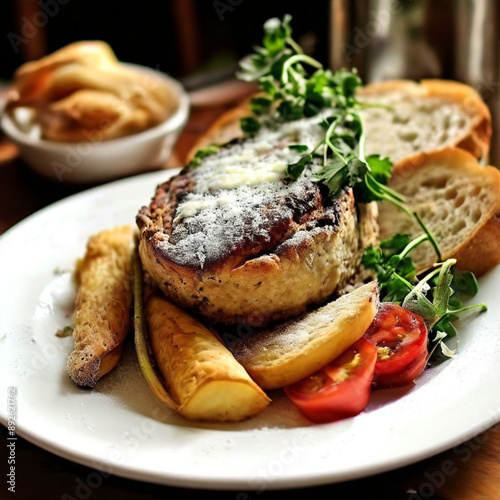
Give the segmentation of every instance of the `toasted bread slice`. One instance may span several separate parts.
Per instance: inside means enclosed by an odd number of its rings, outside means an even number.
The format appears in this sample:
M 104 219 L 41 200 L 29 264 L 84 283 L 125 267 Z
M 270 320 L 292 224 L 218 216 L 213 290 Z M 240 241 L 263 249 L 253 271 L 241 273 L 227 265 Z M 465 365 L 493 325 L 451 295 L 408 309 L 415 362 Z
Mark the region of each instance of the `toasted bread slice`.
M 419 153 L 407 159 L 399 165 L 389 182 L 390 187 L 405 196 L 411 210 L 417 212 L 436 239 L 443 258 L 457 258 L 457 268 L 474 272 L 478 277 L 500 263 L 500 173 L 495 167 L 482 167 L 470 153 L 455 147 L 430 153 Z M 383 201 L 379 206 L 380 238 L 385 239 L 397 233 L 407 233 L 414 237 L 423 232 L 415 221 L 395 206 Z M 436 262 L 436 255 L 431 245 L 425 241 L 410 254 L 419 272 L 429 268 Z
M 426 152 L 455 146 L 470 152 L 475 157 L 487 163 L 492 132 L 490 111 L 478 93 L 470 86 L 454 81 L 431 79 L 418 83 L 408 80 L 398 80 L 369 84 L 359 89 L 359 98 L 362 102 L 383 105 L 361 111 L 367 132 L 366 149 L 367 154 L 378 154 L 389 157 L 395 164 L 417 152 Z M 251 114 L 250 97 L 234 108 L 220 116 L 199 139 L 194 145 L 187 158 L 189 162 L 197 151 L 211 144 L 221 145 L 244 136 L 239 124 L 240 119 Z
M 363 336 L 375 316 L 378 306 L 378 284 L 372 281 L 329 303 L 293 319 L 233 343 L 230 348 L 234 355 L 260 387 L 266 390 L 281 388 L 305 378 L 329 363 L 343 352 L 351 345 Z
M 133 294 L 132 285 L 132 260 L 134 244 L 134 229 L 127 225 L 100 232 L 89 239 L 85 256 L 78 263 L 76 273 L 79 282 L 75 310 L 75 327 L 73 332 L 74 348 L 67 361 L 67 367 L 70 378 L 78 385 L 86 387 L 94 387 L 99 379 L 113 369 L 119 361 L 125 338 L 132 325 L 131 307 Z

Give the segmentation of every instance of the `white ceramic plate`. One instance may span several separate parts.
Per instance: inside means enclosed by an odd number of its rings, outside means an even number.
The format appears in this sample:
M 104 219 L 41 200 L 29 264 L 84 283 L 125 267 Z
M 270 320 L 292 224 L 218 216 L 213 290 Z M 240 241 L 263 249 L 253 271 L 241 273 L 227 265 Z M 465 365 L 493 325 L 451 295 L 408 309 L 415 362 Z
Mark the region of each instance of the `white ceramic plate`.
M 473 301 L 486 301 L 490 309 L 461 328 L 459 349 L 455 358 L 427 372 L 412 387 L 375 392 L 365 412 L 352 419 L 325 425 L 309 425 L 278 391 L 272 394 L 273 402 L 261 415 L 244 423 L 212 425 L 186 422 L 156 402 L 142 377 L 130 342 L 120 365 L 92 390 L 82 390 L 72 384 L 65 373 L 65 360 L 72 347 L 72 339 L 55 337 L 55 332 L 70 323 L 74 291 L 69 278 L 75 259 L 83 254 L 86 241 L 91 234 L 119 223 L 132 223 L 139 207 L 149 202 L 156 185 L 169 177 L 169 172 L 156 172 L 127 179 L 93 189 L 59 202 L 26 219 L 0 238 L 0 375 L 1 421 L 7 423 L 7 386 L 17 387 L 17 433 L 40 447 L 70 460 L 127 478 L 185 487 L 249 491 L 310 486 L 349 480 L 397 468 L 448 449 L 483 431 L 500 420 L 500 380 L 500 292 L 500 268 L 480 280 L 480 293 Z

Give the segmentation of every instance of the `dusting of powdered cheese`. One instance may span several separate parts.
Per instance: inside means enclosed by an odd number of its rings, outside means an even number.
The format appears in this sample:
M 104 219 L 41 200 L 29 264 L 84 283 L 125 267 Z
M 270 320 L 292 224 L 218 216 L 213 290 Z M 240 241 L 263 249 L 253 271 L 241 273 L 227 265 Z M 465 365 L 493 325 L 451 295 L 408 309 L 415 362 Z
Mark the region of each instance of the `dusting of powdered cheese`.
M 271 241 L 268 228 L 289 220 L 294 216 L 293 200 L 307 200 L 316 189 L 308 171 L 296 181 L 288 179 L 285 172 L 287 164 L 297 162 L 304 153 L 289 148 L 289 144 L 301 144 L 313 149 L 321 139 L 325 132 L 319 124 L 323 117 L 316 117 L 287 123 L 276 130 L 264 128 L 254 137 L 221 149 L 218 153 L 205 158 L 192 174 L 194 189 L 182 196 L 177 204 L 170 237 L 159 243 L 162 251 L 175 263 L 203 268 L 207 262 L 214 261 L 240 247 Z
M 320 139 L 325 131 L 318 125 L 323 117 L 319 116 L 304 120 L 299 120 L 286 124 L 276 131 L 265 129 L 254 138 L 221 150 L 218 154 L 205 158 L 201 167 L 196 170 L 193 175 L 196 185 L 194 196 L 187 195 L 179 204 L 176 211 L 174 222 L 178 222 L 182 219 L 193 216 L 199 212 L 226 205 L 231 202 L 237 194 L 227 196 L 227 191 L 244 186 L 262 186 L 265 192 L 267 184 L 278 183 L 285 179 L 286 166 L 297 161 L 302 154 L 289 148 L 289 144 L 303 144 L 312 149 Z M 219 193 L 215 196 L 207 197 L 203 196 L 210 193 Z M 254 190 L 258 198 L 260 187 Z
M 173 261 L 180 264 L 204 267 L 206 261 L 213 261 L 247 243 L 268 242 L 270 237 L 266 228 L 283 220 L 289 220 L 293 215 L 292 209 L 278 201 L 293 197 L 305 198 L 311 182 L 304 178 L 294 182 L 279 182 L 262 184 L 258 186 L 243 186 L 221 193 L 189 193 L 186 198 L 209 207 L 183 220 L 173 228 L 169 241 L 163 243 L 164 249 Z

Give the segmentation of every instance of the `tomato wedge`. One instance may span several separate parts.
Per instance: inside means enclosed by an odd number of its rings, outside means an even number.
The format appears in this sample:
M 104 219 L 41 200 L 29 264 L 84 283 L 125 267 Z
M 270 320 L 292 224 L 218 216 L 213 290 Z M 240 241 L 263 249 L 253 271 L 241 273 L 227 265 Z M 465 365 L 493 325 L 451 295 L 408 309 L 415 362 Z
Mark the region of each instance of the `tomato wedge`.
M 371 387 L 377 355 L 376 347 L 366 340 L 360 339 L 332 362 L 313 374 L 298 382 L 284 388 L 285 393 L 292 402 L 306 418 L 315 423 L 326 423 L 357 415 L 366 408 L 370 398 Z
M 398 305 L 391 303 L 381 303 L 374 320 L 363 337 L 374 344 L 377 350 L 377 359 L 373 381 L 373 385 L 378 388 L 402 386 L 410 383 L 418 377 L 425 368 L 427 361 L 428 330 L 423 319 Z

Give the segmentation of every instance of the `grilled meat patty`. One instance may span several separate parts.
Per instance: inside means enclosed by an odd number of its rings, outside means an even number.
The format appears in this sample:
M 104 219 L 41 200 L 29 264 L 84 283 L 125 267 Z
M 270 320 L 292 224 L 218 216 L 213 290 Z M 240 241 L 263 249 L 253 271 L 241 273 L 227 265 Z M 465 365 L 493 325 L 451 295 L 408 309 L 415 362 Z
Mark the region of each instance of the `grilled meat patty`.
M 184 170 L 158 187 L 150 205 L 141 209 L 137 217 L 137 223 L 140 230 L 140 254 L 144 267 L 167 297 L 181 306 L 204 316 L 213 322 L 261 326 L 271 321 L 285 319 L 305 311 L 308 306 L 320 303 L 343 289 L 357 276 L 363 249 L 377 239 L 375 204 L 357 207 L 351 189 L 345 189 L 338 198 L 329 198 L 327 190 L 312 177 L 314 169 L 309 169 L 296 181 L 285 178 L 286 165 L 298 160 L 301 154 L 289 145 L 300 144 L 314 147 L 323 133 L 317 118 L 288 123 L 277 130 L 265 128 L 255 137 L 227 145 L 217 153 L 205 158 L 197 168 Z

